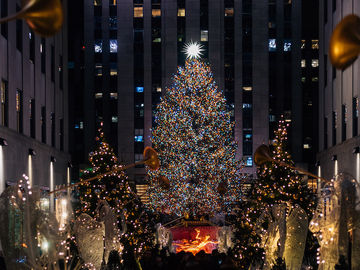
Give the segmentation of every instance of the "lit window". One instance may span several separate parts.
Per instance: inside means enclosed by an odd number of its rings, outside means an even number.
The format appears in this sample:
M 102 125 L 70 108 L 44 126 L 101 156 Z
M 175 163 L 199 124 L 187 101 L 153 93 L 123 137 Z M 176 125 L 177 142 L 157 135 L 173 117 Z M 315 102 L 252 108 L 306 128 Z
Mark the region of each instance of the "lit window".
M 276 24 L 273 22 L 268 22 L 268 27 L 269 29 L 273 29 L 276 28 Z
M 95 99 L 99 99 L 103 97 L 103 93 L 95 93 Z
M 101 6 L 102 4 L 102 0 L 94 0 L 94 6 Z
M 161 9 L 152 9 L 152 17 L 160 17 L 161 15 Z
M 110 76 L 116 76 L 117 74 L 117 63 L 110 63 Z
M 118 93 L 113 92 L 111 93 L 110 94 L 110 99 L 117 99 L 118 97 Z
M 117 53 L 118 48 L 118 44 L 116 39 L 110 39 L 110 53 Z
M 135 89 L 137 93 L 143 93 L 144 91 L 144 87 L 136 87 L 136 89 Z
M 143 160 L 143 154 L 137 154 L 133 155 L 135 156 L 135 162 L 137 162 Z
M 317 40 L 312 40 L 312 49 L 319 49 L 319 41 Z
M 80 129 L 83 129 L 84 128 L 84 124 L 81 120 L 80 122 Z
M 304 144 L 303 147 L 305 149 L 310 149 L 311 148 L 309 144 Z
M 144 140 L 142 135 L 135 135 L 135 142 L 143 142 Z
M 153 41 L 153 42 L 158 43 L 162 42 L 161 41 L 161 37 L 156 37 L 158 38 L 154 38 Z
M 234 9 L 232 8 L 225 8 L 225 17 L 230 17 L 234 16 Z
M 118 121 L 118 116 L 112 116 L 112 123 L 117 123 Z
M 134 7 L 134 17 L 137 18 L 142 18 L 143 16 L 143 7 Z
M 307 60 L 303 59 L 301 61 L 301 67 L 304 68 L 306 67 L 306 61 Z
M 157 87 L 156 89 L 157 90 L 155 91 L 160 93 L 162 90 L 162 88 L 161 87 Z
M 109 28 L 112 30 L 116 30 L 117 28 L 117 17 L 113 16 L 111 17 L 109 17 Z
M 291 41 L 289 40 L 284 40 L 284 51 L 291 51 Z
M 301 40 L 301 49 L 305 49 L 306 44 L 306 40 Z
M 102 65 L 101 63 L 97 63 L 96 65 L 95 63 L 95 76 L 102 76 Z
M 102 40 L 96 40 L 94 45 L 94 49 L 95 53 L 102 53 Z
M 269 116 L 269 121 L 271 122 L 275 122 L 276 120 L 276 119 L 275 115 L 271 114 Z
M 276 39 L 269 39 L 269 51 L 276 51 Z
M 205 42 L 208 41 L 208 30 L 201 30 L 201 41 Z
M 244 86 L 243 89 L 245 91 L 252 91 L 252 86 Z
M 243 104 L 243 109 L 246 109 L 244 108 L 248 109 L 252 108 L 252 104 L 244 103 Z
M 318 77 L 312 77 L 312 82 L 318 82 Z
M 301 80 L 302 83 L 305 83 L 306 81 L 306 77 L 302 77 Z
M 180 8 L 179 7 L 177 16 L 180 17 L 185 17 L 185 9 L 184 8 Z
M 311 66 L 314 67 L 318 67 L 319 65 L 319 60 L 317 59 L 312 59 L 312 63 Z
M 109 3 L 110 1 L 110 5 L 116 5 L 116 0 L 110 0 Z
M 252 157 L 247 157 L 246 160 L 246 167 L 252 167 L 253 165 L 253 161 Z

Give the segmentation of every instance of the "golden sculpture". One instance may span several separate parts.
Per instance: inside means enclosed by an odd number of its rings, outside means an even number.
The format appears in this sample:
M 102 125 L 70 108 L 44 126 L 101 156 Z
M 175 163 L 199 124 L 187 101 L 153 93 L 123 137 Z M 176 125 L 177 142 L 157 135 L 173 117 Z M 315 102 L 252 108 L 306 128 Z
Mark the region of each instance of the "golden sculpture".
M 332 64 L 335 68 L 344 70 L 354 62 L 357 58 L 360 53 L 360 18 L 353 14 L 352 14 L 345 17 L 335 28 L 332 34 L 330 41 L 329 52 L 330 60 Z
M 22 8 L 20 11 L 13 15 L 0 19 L 0 23 L 4 23 L 12 20 L 19 19 L 24 19 L 32 30 L 41 36 L 46 37 L 52 36 L 58 32 L 61 28 L 63 23 L 63 12 L 62 5 L 60 0 L 22 0 Z

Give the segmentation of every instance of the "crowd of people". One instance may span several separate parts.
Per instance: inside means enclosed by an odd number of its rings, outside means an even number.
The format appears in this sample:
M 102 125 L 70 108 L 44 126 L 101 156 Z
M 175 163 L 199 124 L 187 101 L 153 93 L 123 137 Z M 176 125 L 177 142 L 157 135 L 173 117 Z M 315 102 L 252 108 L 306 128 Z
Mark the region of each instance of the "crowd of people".
M 236 269 L 232 256 L 228 254 L 223 253 L 219 253 L 218 250 L 213 250 L 212 254 L 208 254 L 203 251 L 198 252 L 195 256 L 189 252 L 170 253 L 167 249 L 163 249 L 159 252 L 157 248 L 144 255 L 141 261 L 141 265 L 143 270 L 193 270 L 200 270 L 204 269 L 209 270 L 229 270 Z

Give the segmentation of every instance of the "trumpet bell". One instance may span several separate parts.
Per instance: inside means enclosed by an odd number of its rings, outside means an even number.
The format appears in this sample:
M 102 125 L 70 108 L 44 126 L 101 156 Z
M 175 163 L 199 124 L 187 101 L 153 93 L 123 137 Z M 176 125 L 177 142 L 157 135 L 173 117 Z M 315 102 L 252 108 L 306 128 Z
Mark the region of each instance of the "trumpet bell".
M 157 152 L 152 148 L 150 147 L 146 147 L 144 150 L 143 154 L 144 158 L 144 163 L 152 170 L 157 170 L 160 166 L 160 162 L 158 158 Z
M 357 58 L 360 53 L 360 18 L 353 14 L 351 14 L 342 19 L 339 24 L 335 27 L 330 40 L 329 52 L 330 60 L 333 66 L 339 69 L 344 70 L 354 62 Z
M 264 145 L 259 146 L 256 150 L 254 156 L 254 161 L 257 166 L 259 166 L 267 162 L 272 162 L 273 160 L 271 156 L 271 154 L 270 150 L 268 146 L 263 144 Z

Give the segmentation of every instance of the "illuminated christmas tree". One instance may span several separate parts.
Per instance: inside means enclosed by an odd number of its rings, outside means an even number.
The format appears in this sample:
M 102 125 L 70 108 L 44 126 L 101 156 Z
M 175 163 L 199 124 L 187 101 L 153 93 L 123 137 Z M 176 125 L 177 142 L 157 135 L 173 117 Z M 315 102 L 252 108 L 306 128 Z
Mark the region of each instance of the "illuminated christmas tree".
M 164 94 L 155 114 L 155 124 L 152 133 L 152 141 L 154 149 L 158 152 L 161 166 L 159 170 L 148 172 L 150 180 L 149 185 L 150 204 L 152 208 L 181 216 L 188 213 L 192 217 L 226 211 L 231 209 L 230 205 L 239 199 L 240 195 L 239 186 L 241 179 L 239 172 L 240 164 L 235 158 L 237 145 L 234 140 L 233 131 L 234 124 L 230 119 L 231 113 L 227 108 L 226 101 L 222 92 L 216 85 L 209 65 L 203 61 L 199 60 L 194 57 L 187 59 L 184 67 L 179 67 L 173 78 L 173 84 Z
M 112 149 L 106 141 L 104 137 L 104 133 L 100 127 L 96 139 L 97 149 L 89 154 L 89 160 L 91 164 L 91 168 L 87 169 L 82 172 L 81 181 L 85 181 L 90 178 L 109 172 L 110 173 L 95 180 L 83 183 L 78 186 L 78 192 L 81 206 L 76 209 L 77 216 L 83 213 L 89 214 L 91 217 L 98 218 L 97 208 L 100 201 L 104 200 L 108 203 L 116 217 L 118 226 L 121 232 L 126 232 L 121 235 L 119 233 L 119 240 L 124 247 L 123 256 L 126 257 L 126 253 L 131 253 L 132 257 L 138 258 L 142 252 L 153 246 L 154 229 L 152 216 L 142 203 L 139 197 L 134 193 L 129 185 L 127 177 L 124 171 L 119 170 L 112 173 L 111 171 L 122 166 L 117 164 L 117 158 Z

